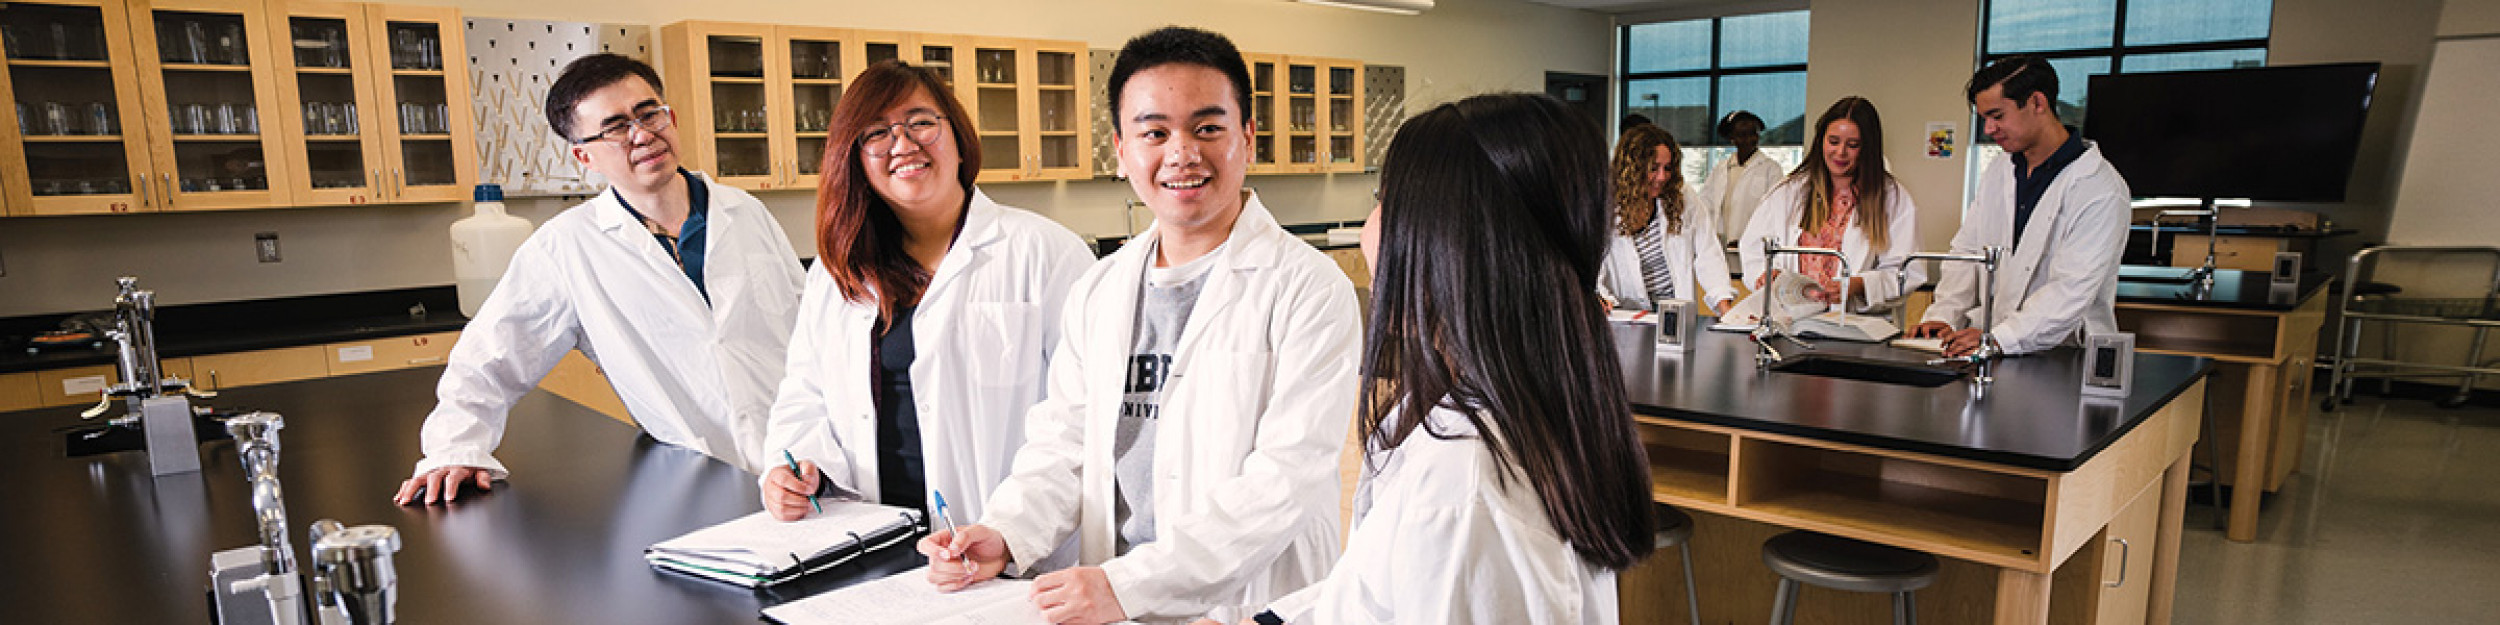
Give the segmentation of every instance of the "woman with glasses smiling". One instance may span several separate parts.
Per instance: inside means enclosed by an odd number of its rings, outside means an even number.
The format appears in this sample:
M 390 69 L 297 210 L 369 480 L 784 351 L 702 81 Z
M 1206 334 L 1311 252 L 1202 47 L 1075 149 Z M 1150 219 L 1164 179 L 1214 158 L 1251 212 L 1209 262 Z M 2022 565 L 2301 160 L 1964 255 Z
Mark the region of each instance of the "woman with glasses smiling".
M 788 451 L 796 466 L 776 466 L 762 474 L 761 494 L 766 510 L 781 520 L 801 519 L 811 510 L 810 495 L 863 500 L 931 511 L 932 490 L 947 495 L 959 518 L 975 518 L 1022 443 L 1024 413 L 1043 395 L 1045 363 L 1056 340 L 1061 300 L 1093 257 L 1075 234 L 1045 217 L 997 204 L 975 187 L 982 145 L 966 111 L 935 72 L 889 60 L 871 65 L 853 80 L 832 113 L 818 196 L 818 262 L 808 274 L 781 388 L 768 421 L 766 449 Z

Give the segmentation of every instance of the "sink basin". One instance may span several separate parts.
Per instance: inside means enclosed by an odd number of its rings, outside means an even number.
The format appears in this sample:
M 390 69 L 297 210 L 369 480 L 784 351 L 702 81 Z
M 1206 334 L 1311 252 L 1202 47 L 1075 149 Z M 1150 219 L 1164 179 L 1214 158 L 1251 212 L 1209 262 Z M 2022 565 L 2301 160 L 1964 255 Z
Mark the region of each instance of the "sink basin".
M 1772 370 L 1787 373 L 1922 387 L 1937 387 L 1961 378 L 1963 373 L 1953 369 L 1918 364 L 1822 354 L 1807 354 L 1788 359 L 1772 366 Z

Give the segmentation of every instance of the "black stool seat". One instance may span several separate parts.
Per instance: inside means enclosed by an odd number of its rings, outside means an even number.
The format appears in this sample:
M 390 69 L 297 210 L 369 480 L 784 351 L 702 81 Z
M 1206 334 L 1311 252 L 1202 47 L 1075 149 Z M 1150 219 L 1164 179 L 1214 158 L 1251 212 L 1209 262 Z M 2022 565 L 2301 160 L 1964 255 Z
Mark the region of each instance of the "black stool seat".
M 1815 586 L 1855 592 L 1900 593 L 1918 590 L 1934 583 L 1940 564 L 1934 555 L 1812 532 L 1793 531 L 1770 538 L 1764 545 L 1763 558 L 1766 565 L 1782 577 Z
M 1673 506 L 1653 506 L 1655 524 L 1654 543 L 1656 547 L 1662 549 L 1685 544 L 1691 538 L 1694 523 L 1689 515 Z

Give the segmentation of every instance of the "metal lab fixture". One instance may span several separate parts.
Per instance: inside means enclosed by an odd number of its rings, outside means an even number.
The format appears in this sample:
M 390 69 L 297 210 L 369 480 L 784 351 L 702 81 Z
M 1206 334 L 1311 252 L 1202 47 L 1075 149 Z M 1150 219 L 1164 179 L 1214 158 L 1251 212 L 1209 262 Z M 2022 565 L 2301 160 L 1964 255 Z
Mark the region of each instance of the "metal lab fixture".
M 2153 220 L 2154 236 L 2159 237 L 2162 217 L 2191 216 L 2203 217 L 2208 227 L 2205 236 L 2207 242 L 2205 259 L 2201 265 L 2181 278 L 2193 284 L 2192 291 L 2199 298 L 2210 292 L 2213 286 L 2216 263 L 2216 245 L 2218 238 L 2219 213 L 2215 200 L 2208 198 L 2203 200 L 2202 208 L 2191 210 L 2162 210 L 2156 213 Z M 2171 247 L 2175 250 L 2175 236 Z
M 227 419 L 226 423 L 251 486 L 259 545 L 221 551 L 211 555 L 211 591 L 218 623 L 289 625 L 324 624 L 381 625 L 395 621 L 396 577 L 393 555 L 400 547 L 400 539 L 392 526 L 371 525 L 349 528 L 333 520 L 317 521 L 310 529 L 314 560 L 309 603 L 288 535 L 287 517 L 277 471 L 283 418 L 276 413 L 256 412 Z
M 193 389 L 186 379 L 163 377 L 156 345 L 153 323 L 155 297 L 153 291 L 136 288 L 137 277 L 118 277 L 114 322 L 104 335 L 117 347 L 117 371 L 122 381 L 106 389 L 98 404 L 82 412 L 80 417 L 91 419 L 105 413 L 116 399 L 126 400 L 129 414 L 109 422 L 116 427 L 135 427 L 144 433 L 152 474 L 159 475 L 196 471 L 199 467 L 198 444 L 189 397 L 212 398 L 214 393 Z
M 1993 335 L 1994 304 L 1998 269 L 2003 249 L 1996 246 L 1984 246 L 1979 254 L 1913 253 L 1903 262 L 1914 262 L 1920 260 L 1935 260 L 1940 262 L 1967 262 L 1981 264 L 1984 270 L 1980 285 L 1980 299 L 1982 314 L 1980 348 L 1965 356 L 1930 360 L 1926 364 L 1935 365 L 1956 361 L 1970 362 L 1976 365 L 1975 379 L 1981 387 L 1993 383 L 1992 369 L 1994 361 L 2002 354 Z M 1896 292 L 1907 292 L 1907 271 L 1896 274 L 1898 288 Z
M 1766 268 L 1776 261 L 1778 255 L 1819 255 L 1832 257 L 1840 266 L 1839 277 L 1841 285 L 1840 301 L 1845 312 L 1848 297 L 1848 279 L 1855 275 L 1848 258 L 1838 250 L 1814 247 L 1796 247 L 1782 246 L 1775 237 L 1763 237 L 1764 261 Z M 1774 336 L 1784 338 L 1806 349 L 1814 349 L 1813 345 L 1804 341 L 1793 334 L 1770 314 L 1771 298 L 1766 294 L 1764 314 L 1752 334 L 1761 349 L 1756 355 L 1757 366 L 1767 367 L 1784 359 L 1772 346 L 1769 339 Z

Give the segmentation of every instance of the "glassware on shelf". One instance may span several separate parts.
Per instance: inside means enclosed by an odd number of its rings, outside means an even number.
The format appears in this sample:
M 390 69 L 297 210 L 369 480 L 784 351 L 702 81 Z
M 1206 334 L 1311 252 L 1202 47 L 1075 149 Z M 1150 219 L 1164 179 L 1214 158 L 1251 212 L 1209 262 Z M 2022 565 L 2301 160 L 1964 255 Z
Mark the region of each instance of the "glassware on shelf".
M 342 27 L 332 26 L 324 29 L 323 40 L 325 45 L 323 49 L 324 66 L 335 68 L 344 68 L 349 67 L 344 53 L 347 47 Z
M 49 29 L 52 36 L 52 54 L 54 59 L 66 60 L 73 58 L 69 49 L 69 38 L 67 25 L 58 21 L 49 23 Z
M 65 135 L 72 134 L 72 123 L 68 109 L 63 103 L 47 101 L 42 103 L 41 107 L 45 121 L 44 128 L 44 134 L 53 135 Z
M 26 103 L 22 102 L 16 102 L 16 115 L 19 122 L 20 131 L 21 135 L 29 135 L 36 134 L 33 130 L 33 120 L 30 109 Z
M 248 65 L 250 61 L 249 56 L 245 51 L 244 33 L 240 24 L 226 24 L 217 40 L 218 62 L 234 65 Z
M 204 24 L 198 21 L 186 21 L 183 28 L 183 49 L 186 53 L 182 60 L 194 64 L 207 63 L 209 44 L 209 38 Z
M 89 129 L 91 134 L 100 135 L 109 135 L 116 134 L 116 121 L 108 105 L 101 102 L 91 102 L 87 105 Z
M 237 105 L 231 102 L 224 102 L 217 105 L 214 110 L 215 130 L 217 134 L 241 134 L 241 120 Z
M 447 103 L 439 102 L 433 105 L 432 118 L 435 122 L 434 132 L 446 134 L 450 132 Z

